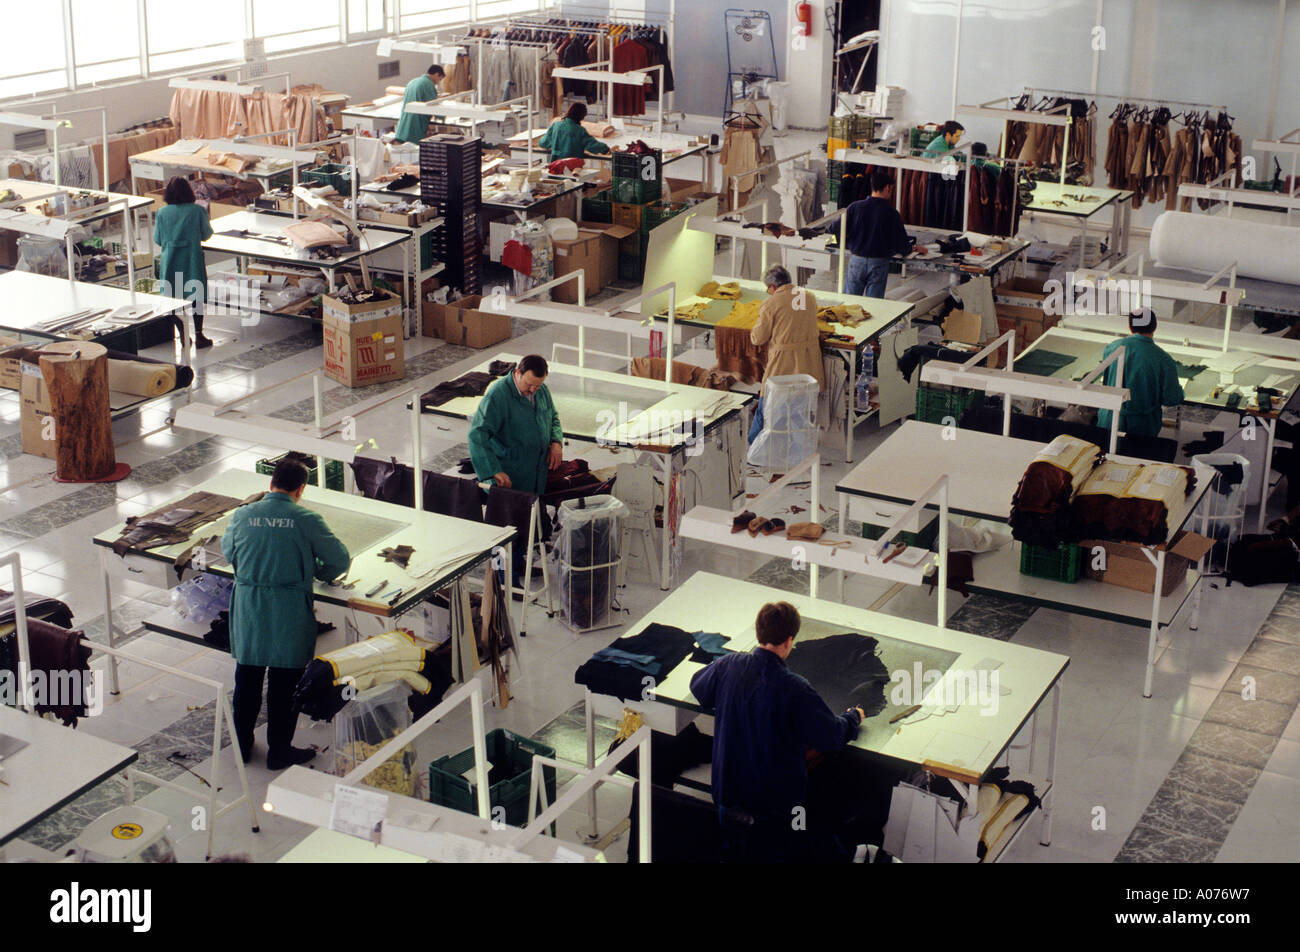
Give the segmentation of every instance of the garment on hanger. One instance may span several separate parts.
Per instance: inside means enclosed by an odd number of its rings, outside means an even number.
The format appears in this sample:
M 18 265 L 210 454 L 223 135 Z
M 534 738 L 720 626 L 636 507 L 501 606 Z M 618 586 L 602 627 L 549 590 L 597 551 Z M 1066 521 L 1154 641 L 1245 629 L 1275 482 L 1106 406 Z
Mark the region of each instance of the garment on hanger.
M 632 39 L 627 39 L 615 46 L 612 55 L 612 69 L 616 72 L 625 73 L 649 66 L 649 53 L 643 45 Z M 646 90 L 643 86 L 632 86 L 624 84 L 616 84 L 614 88 L 614 105 L 613 114 L 621 116 L 634 115 L 641 115 L 645 113 Z

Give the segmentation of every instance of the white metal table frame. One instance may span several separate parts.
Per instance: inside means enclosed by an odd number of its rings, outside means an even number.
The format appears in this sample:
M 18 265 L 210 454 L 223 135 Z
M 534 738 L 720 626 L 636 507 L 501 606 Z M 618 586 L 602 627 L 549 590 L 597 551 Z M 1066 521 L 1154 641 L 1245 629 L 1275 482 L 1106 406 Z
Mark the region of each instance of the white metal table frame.
M 1127 256 L 1131 227 L 1132 191 L 1077 185 L 1070 186 L 1047 182 L 1037 182 L 1034 201 L 1024 206 L 1024 211 L 1039 215 L 1053 215 L 1076 218 L 1081 229 L 1078 268 L 1086 268 L 1086 251 L 1089 220 L 1102 209 L 1113 205 L 1110 231 L 1111 245 L 1103 260 Z M 1046 198 L 1047 195 L 1063 195 L 1068 191 L 1072 193 L 1098 195 L 1099 201 L 1081 210 L 1048 206 L 1038 203 L 1052 200 L 1063 200 Z M 1045 189 L 1044 194 L 1040 196 L 1039 189 Z
M 1005 596 L 1009 594 L 1034 604 L 1075 614 L 1089 615 L 1148 629 L 1148 646 L 1142 697 L 1151 697 L 1157 639 L 1160 628 L 1172 624 L 1186 600 L 1192 600 L 1191 630 L 1198 629 L 1204 565 L 1204 556 L 1196 569 L 1196 577 L 1167 622 L 1162 621 L 1163 588 L 1167 543 L 1187 525 L 1215 476 L 1210 468 L 1196 465 L 1196 487 L 1189 495 L 1180 519 L 1170 518 L 1166 543 L 1158 546 L 1139 546 L 1156 571 L 1149 617 L 1102 608 L 1109 600 L 1105 582 L 1075 582 L 1097 586 L 1093 609 L 1086 609 L 1070 602 L 994 589 L 973 580 L 970 589 Z M 919 450 L 961 441 L 944 439 L 944 426 L 908 421 L 837 485 L 841 513 L 847 512 L 848 496 L 875 498 L 897 503 L 912 503 L 916 494 L 906 487 L 891 485 L 888 493 L 874 487 L 884 483 L 878 473 L 890 473 L 902 481 L 911 471 L 907 460 Z M 1006 524 L 1014 486 L 1004 486 L 1001 491 L 990 488 L 982 473 L 973 473 L 958 486 L 963 495 L 950 509 L 960 514 Z M 969 442 L 978 440 L 986 455 L 996 454 L 1003 461 L 1032 460 L 1044 444 L 967 430 L 954 430 Z M 1147 464 L 1151 461 L 1112 456 L 1114 462 Z M 1203 533 L 1208 525 L 1208 512 L 1201 512 L 1200 523 Z M 989 503 L 995 498 L 1006 502 Z M 907 451 L 901 454 L 899 448 L 905 446 Z
M 909 758 L 904 762 L 951 779 L 972 808 L 976 807 L 979 778 L 1001 758 L 1009 761 L 1010 751 L 1026 724 L 1030 724 L 1029 757 L 1032 771 L 1038 734 L 1038 715 L 1049 692 L 1052 697 L 1052 704 L 1045 792 L 1049 792 L 1054 783 L 1060 707 L 1060 679 L 1069 662 L 1065 656 L 1055 655 L 1064 661 L 1041 689 L 1037 697 L 1010 731 L 999 735 L 994 743 L 997 750 L 987 759 L 987 769 L 980 770 Z M 677 729 L 707 712 L 689 694 L 688 668 L 703 667 L 685 660 L 661 679 L 658 686 L 639 701 L 616 701 L 646 715 L 646 728 L 653 722 L 676 733 L 664 720 L 670 718 Z M 853 626 L 894 632 L 894 637 L 920 642 L 919 635 L 933 631 L 943 638 L 979 638 L 856 607 L 835 605 L 835 609 L 869 617 L 867 623 L 855 618 Z M 595 692 L 584 685 L 588 764 L 595 763 Z M 682 590 L 669 598 L 688 596 L 697 578 L 713 592 L 716 583 L 737 581 L 697 572 Z M 788 595 L 802 614 L 814 615 L 819 604 L 834 605 L 810 596 Z M 661 619 L 662 605 L 645 614 L 635 625 L 629 627 L 629 634 L 637 633 Z M 1051 842 L 1051 810 L 1045 801 L 1040 844 L 1046 846 Z M 591 795 L 587 806 L 591 820 L 588 838 L 593 841 L 599 836 L 595 797 Z M 859 748 L 874 758 L 897 759 L 896 753 Z M 978 641 L 968 645 L 972 653 L 987 652 Z M 766 590 L 754 583 L 741 583 L 763 594 Z M 942 717 L 925 730 L 941 729 Z M 1020 647 L 1018 651 L 1054 653 Z M 755 609 L 760 604 L 764 594 L 756 597 Z

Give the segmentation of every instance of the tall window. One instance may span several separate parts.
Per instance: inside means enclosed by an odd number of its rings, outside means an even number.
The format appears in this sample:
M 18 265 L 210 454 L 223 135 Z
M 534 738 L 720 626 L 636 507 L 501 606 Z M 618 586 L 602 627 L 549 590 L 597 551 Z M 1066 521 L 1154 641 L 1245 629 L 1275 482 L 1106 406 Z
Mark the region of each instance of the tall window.
M 472 17 L 469 2 L 450 0 L 402 0 L 400 12 L 401 16 L 398 31 L 404 33 L 416 30 L 434 28 L 451 24 L 466 22 Z
M 22 10 L 21 24 L 12 23 L 4 56 L 0 63 L 0 97 L 14 97 L 64 89 L 67 85 L 63 11 L 60 3 L 27 3 Z M 27 38 L 24 42 L 16 39 L 19 31 Z
M 251 36 L 265 39 L 265 49 L 268 54 L 340 42 L 339 4 L 334 0 L 318 0 L 312 3 L 297 3 L 284 0 L 253 0 L 253 17 Z
M 201 5 L 164 0 L 147 0 L 146 7 L 150 73 L 157 73 L 187 69 L 211 64 L 242 61 L 245 30 L 243 0 L 207 0 Z
M 477 19 L 485 19 L 515 14 L 539 12 L 541 5 L 539 0 L 478 0 L 477 7 Z
M 387 28 L 386 19 L 385 0 L 348 0 L 348 14 L 347 31 L 350 39 L 382 34 Z
M 138 13 L 136 0 L 71 0 L 72 28 L 74 49 L 75 81 L 78 86 L 140 76 Z M 40 6 L 58 6 L 53 3 Z

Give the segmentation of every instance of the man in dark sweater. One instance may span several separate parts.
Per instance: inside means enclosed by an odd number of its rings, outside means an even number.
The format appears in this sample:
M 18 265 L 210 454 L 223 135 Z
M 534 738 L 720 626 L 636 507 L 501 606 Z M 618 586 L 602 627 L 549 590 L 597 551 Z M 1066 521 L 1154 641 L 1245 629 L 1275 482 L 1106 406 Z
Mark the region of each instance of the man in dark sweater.
M 715 661 L 692 677 L 691 691 L 702 706 L 715 712 L 712 791 L 723 827 L 725 852 L 731 860 L 767 862 L 814 858 L 818 851 L 807 819 L 808 777 L 806 760 L 809 749 L 826 752 L 845 747 L 856 735 L 864 715 L 860 707 L 835 715 L 810 684 L 785 666 L 801 621 L 797 611 L 789 602 L 765 603 L 756 619 L 757 646 L 750 654 L 731 653 Z
M 851 256 L 848 264 L 845 290 L 848 294 L 884 298 L 891 256 L 908 254 L 911 244 L 899 212 L 892 205 L 894 172 L 879 168 L 873 170 L 871 179 L 872 197 L 850 204 L 846 210 L 846 243 Z

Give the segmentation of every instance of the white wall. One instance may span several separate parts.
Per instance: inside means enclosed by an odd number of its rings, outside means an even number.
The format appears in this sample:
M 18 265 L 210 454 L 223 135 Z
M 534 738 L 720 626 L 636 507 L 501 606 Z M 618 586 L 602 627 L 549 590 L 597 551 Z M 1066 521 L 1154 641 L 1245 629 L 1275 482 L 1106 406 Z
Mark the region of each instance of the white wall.
M 1104 49 L 1098 51 L 1097 92 L 1226 105 L 1250 155 L 1250 141 L 1266 133 L 1278 0 L 1103 0 Z M 1097 0 L 965 0 L 962 9 L 957 93 L 959 104 L 971 104 L 1020 93 L 1025 87 L 1091 91 Z M 941 121 L 952 117 L 952 58 L 957 26 L 958 0 L 883 0 L 882 82 L 905 87 L 906 118 L 913 121 Z M 1274 133 L 1280 135 L 1300 125 L 1300 4 L 1291 0 L 1284 32 L 1280 89 Z M 1001 122 L 962 118 L 970 137 L 997 148 Z M 1098 98 L 1097 165 L 1103 161 L 1113 99 Z M 1143 205 L 1134 223 L 1148 226 L 1163 205 Z M 1260 178 L 1271 169 L 1271 160 L 1257 155 Z

